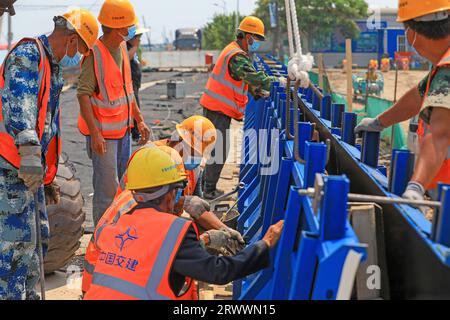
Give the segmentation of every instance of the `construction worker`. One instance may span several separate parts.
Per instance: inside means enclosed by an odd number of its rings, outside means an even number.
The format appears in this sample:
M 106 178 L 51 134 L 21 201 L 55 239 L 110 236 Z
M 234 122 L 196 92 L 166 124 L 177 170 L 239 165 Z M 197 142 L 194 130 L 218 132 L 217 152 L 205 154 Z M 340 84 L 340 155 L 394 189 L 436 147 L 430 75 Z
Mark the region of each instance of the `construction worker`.
M 95 245 L 102 251 L 95 265 L 92 283 L 85 296 L 85 300 L 110 300 L 141 299 L 145 300 L 166 299 L 180 300 L 185 299 L 197 299 L 197 292 L 194 279 L 210 283 L 224 284 L 257 271 L 269 265 L 269 250 L 278 242 L 282 228 L 283 220 L 271 227 L 261 240 L 249 246 L 233 257 L 219 257 L 211 255 L 205 250 L 205 246 L 220 248 L 227 244 L 231 235 L 225 230 L 210 230 L 198 237 L 194 222 L 179 217 L 173 213 L 177 191 L 184 188 L 185 177 L 181 175 L 174 160 L 166 153 L 158 148 L 141 148 L 129 162 L 127 187 L 138 204 L 130 209 L 126 200 L 122 199 L 123 193 L 117 198 L 108 210 L 118 213 L 117 221 L 113 224 L 108 224 L 95 233 Z
M 221 137 L 221 143 L 217 144 L 212 154 L 216 163 L 206 164 L 204 180 L 204 199 L 213 199 L 223 194 L 223 190 L 218 190 L 216 186 L 229 151 L 229 130 L 231 119 L 239 120 L 243 119 L 246 105 L 248 101 L 247 93 L 250 92 L 255 99 L 262 97 L 270 88 L 270 83 L 276 81 L 286 85 L 286 78 L 269 76 L 262 71 L 258 72 L 254 67 L 249 53 L 258 50 L 261 41 L 265 40 L 264 24 L 259 18 L 252 16 L 247 16 L 242 21 L 237 31 L 236 41 L 231 42 L 221 53 L 208 80 L 205 91 L 201 98 L 200 103 L 204 109 L 204 115 L 213 123 Z
M 196 196 L 182 196 L 183 189 L 179 189 L 175 198 L 175 203 L 174 212 L 181 215 L 184 209 L 197 224 L 205 230 L 209 230 L 214 229 L 219 230 L 223 229 L 229 231 L 230 241 L 236 241 L 235 248 L 243 247 L 245 243 L 239 232 L 228 227 L 219 220 L 210 210 L 209 204 Z M 104 224 L 110 224 L 117 220 L 120 215 L 126 213 L 126 210 L 120 211 L 119 215 L 113 210 L 111 210 L 112 205 L 104 214 L 100 220 L 86 250 L 82 283 L 82 289 L 83 295 L 89 290 L 92 280 L 92 276 L 97 260 L 101 253 L 95 245 L 95 236 L 98 230 L 102 229 Z M 157 148 L 170 155 L 172 159 L 176 164 L 180 175 L 188 179 L 182 159 L 178 152 L 174 149 L 168 146 L 164 145 L 157 146 L 149 141 L 147 144 L 134 152 L 129 161 L 143 148 Z M 134 198 L 130 190 L 123 189 L 118 192 L 115 201 L 120 198 L 122 203 L 126 203 L 127 208 L 132 209 L 138 204 Z M 126 173 L 122 181 L 128 181 Z M 189 183 L 186 180 L 185 187 Z
M 86 136 L 88 156 L 92 159 L 93 169 L 93 185 L 94 191 L 92 216 L 95 225 L 113 200 L 118 187 L 119 179 L 124 173 L 131 151 L 130 131 L 135 118 L 141 138 L 140 144 L 144 144 L 149 140 L 150 130 L 145 123 L 134 97 L 130 65 L 126 48 L 126 41 L 132 39 L 135 35 L 137 18 L 132 4 L 127 0 L 106 0 L 102 6 L 98 19 L 102 26 L 103 36 L 93 45 L 92 54 L 83 61 L 81 73 L 79 79 L 77 94 L 80 106 L 80 115 L 78 121 L 78 127 L 81 133 Z
M 140 45 L 142 35 L 150 31 L 150 29 L 140 27 L 139 24 L 136 24 L 136 35 L 131 40 L 127 41 L 127 46 L 131 69 L 133 86 L 133 89 L 137 105 L 140 108 L 139 90 L 141 86 L 142 78 L 142 71 Z M 131 131 L 132 140 L 138 142 L 140 138 L 138 127 L 136 120 L 134 120 L 134 125 Z M 149 140 L 153 140 L 153 134 L 151 131 Z
M 36 206 L 39 212 L 44 255 L 46 253 L 49 235 L 49 229 L 46 205 L 58 202 L 58 190 L 52 182 L 56 174 L 61 147 L 60 136 L 61 131 L 59 117 L 59 97 L 64 83 L 62 68 L 75 66 L 80 63 L 82 54 L 87 55 L 98 35 L 97 21 L 91 13 L 82 9 L 69 11 L 61 16 L 54 17 L 54 30 L 49 36 L 43 35 L 36 38 L 25 38 L 19 41 L 6 57 L 1 68 L 0 86 L 2 93 L 0 119 L 0 299 L 39 299 L 35 287 L 39 280 L 39 254 L 36 236 Z M 39 203 L 34 201 L 36 195 Z
M 407 40 L 420 55 L 429 60 L 433 65 L 431 72 L 415 87 L 411 89 L 394 105 L 376 118 L 366 118 L 356 127 L 355 131 L 379 131 L 419 114 L 420 118 L 417 133 L 419 137 L 419 153 L 417 154 L 414 172 L 403 195 L 404 198 L 413 199 L 423 199 L 426 189 L 433 198 L 437 198 L 436 188 L 438 182 L 450 184 L 450 67 L 450 20 L 449 16 L 450 4 L 447 0 L 437 0 L 430 2 L 426 2 L 419 0 L 399 0 L 398 21 L 405 23 Z

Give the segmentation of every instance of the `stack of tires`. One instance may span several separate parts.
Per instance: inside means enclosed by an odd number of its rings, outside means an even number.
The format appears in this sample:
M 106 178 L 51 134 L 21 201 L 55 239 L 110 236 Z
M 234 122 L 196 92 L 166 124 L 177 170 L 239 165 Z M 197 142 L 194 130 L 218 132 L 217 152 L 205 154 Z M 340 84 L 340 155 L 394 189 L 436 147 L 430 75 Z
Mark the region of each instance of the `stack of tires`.
M 56 205 L 48 205 L 47 210 L 49 219 L 50 231 L 50 237 L 48 251 L 44 260 L 44 268 L 46 274 L 51 273 L 66 266 L 73 257 L 80 246 L 80 240 L 84 232 L 83 225 L 85 218 L 85 213 L 83 210 L 84 201 L 81 192 L 81 185 L 80 180 L 75 177 L 75 169 L 68 160 L 68 156 L 63 153 L 60 158 L 58 170 L 55 182 L 60 186 L 61 196 L 60 202 Z

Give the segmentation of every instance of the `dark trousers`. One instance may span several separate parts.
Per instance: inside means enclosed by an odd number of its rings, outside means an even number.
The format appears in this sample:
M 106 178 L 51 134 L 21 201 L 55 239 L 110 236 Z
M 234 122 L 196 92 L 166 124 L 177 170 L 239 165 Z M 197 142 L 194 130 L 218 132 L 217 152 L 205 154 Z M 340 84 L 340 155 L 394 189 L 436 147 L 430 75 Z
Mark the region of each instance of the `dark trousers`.
M 131 131 L 132 137 L 134 139 L 139 139 L 140 133 L 139 135 L 139 131 L 137 127 L 137 123 L 136 120 L 132 120 L 134 121 L 134 126 Z M 139 87 L 133 86 L 134 93 L 138 108 L 140 109 L 139 91 Z
M 204 192 L 210 192 L 215 190 L 218 181 L 222 170 L 229 152 L 230 146 L 229 127 L 230 129 L 231 118 L 227 116 L 222 113 L 203 108 L 204 116 L 210 120 L 214 125 L 216 129 L 218 137 L 216 145 L 211 154 L 211 158 L 215 160 L 213 164 L 207 164 L 205 168 L 204 179 Z M 219 155 L 216 158 L 216 153 Z M 222 139 L 219 138 L 220 135 Z

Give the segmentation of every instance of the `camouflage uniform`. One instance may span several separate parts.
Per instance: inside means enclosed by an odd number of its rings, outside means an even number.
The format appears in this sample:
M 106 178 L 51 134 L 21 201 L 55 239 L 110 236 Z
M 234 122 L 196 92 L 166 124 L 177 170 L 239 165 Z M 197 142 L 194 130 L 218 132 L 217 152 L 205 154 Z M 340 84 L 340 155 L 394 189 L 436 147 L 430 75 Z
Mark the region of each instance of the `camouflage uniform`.
M 266 91 L 270 91 L 270 83 L 273 82 L 278 81 L 278 77 L 270 76 L 265 73 L 266 72 L 260 71 L 258 72 L 253 65 L 251 58 L 242 54 L 237 54 L 230 60 L 229 67 L 230 74 L 233 79 L 238 80 L 242 80 L 249 85 L 249 91 L 255 98 L 259 98 L 262 90 Z
M 29 192 L 22 180 L 18 178 L 18 171 L 0 157 L 0 299 L 34 299 L 38 298 L 35 288 L 39 280 L 38 254 L 36 249 L 35 206 L 34 195 Z M 64 82 L 61 71 L 56 61 L 46 35 L 40 37 L 52 66 L 50 95 L 43 137 L 39 140 L 35 130 L 38 111 L 39 73 L 38 68 L 40 60 L 39 50 L 34 42 L 24 42 L 13 50 L 6 61 L 4 74 L 5 84 L 2 94 L 2 110 L 7 131 L 14 138 L 17 145 L 28 144 L 41 145 L 43 166 L 45 170 L 45 156 L 50 140 L 59 133 L 59 98 Z M 42 185 L 38 191 L 38 206 L 42 225 L 41 232 L 45 255 L 49 236 L 48 219 L 45 206 L 44 189 Z
M 429 74 L 420 82 L 419 87 L 419 91 L 422 98 L 424 98 L 423 104 L 421 109 L 420 116 L 425 123 L 429 124 L 433 107 L 441 107 L 445 108 L 450 109 L 450 67 L 441 67 L 436 73 L 433 78 L 430 84 L 430 88 L 427 96 L 425 98 L 424 96 L 426 89 L 427 84 L 430 74 Z

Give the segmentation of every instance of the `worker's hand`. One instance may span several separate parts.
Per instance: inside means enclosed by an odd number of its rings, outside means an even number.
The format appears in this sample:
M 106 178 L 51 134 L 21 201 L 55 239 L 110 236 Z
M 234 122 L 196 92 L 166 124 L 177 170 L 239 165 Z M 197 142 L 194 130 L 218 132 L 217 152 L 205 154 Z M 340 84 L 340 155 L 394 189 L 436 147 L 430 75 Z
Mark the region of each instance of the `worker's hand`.
M 386 128 L 381 124 L 381 123 L 378 118 L 365 118 L 361 120 L 361 121 L 355 128 L 354 132 L 357 133 L 364 131 L 373 132 L 380 132 Z
M 208 202 L 197 196 L 185 196 L 184 199 L 183 209 L 195 220 L 199 218 L 201 215 L 207 211 L 210 211 L 210 206 Z
M 233 228 L 228 228 L 228 230 L 230 234 L 230 238 L 237 241 L 240 244 L 245 244 L 244 238 L 242 237 L 241 233 L 236 230 L 232 229 Z
M 276 244 L 280 238 L 284 223 L 284 220 L 282 220 L 277 223 L 269 227 L 268 231 L 267 231 L 262 240 L 266 242 L 268 244 L 269 248 L 273 248 Z
M 269 91 L 261 90 L 259 94 L 259 96 L 263 97 L 264 98 L 268 98 L 270 96 L 270 92 Z
M 223 247 L 227 245 L 231 237 L 231 236 L 228 229 L 224 228 L 220 230 L 214 230 L 214 229 L 206 231 L 205 234 L 207 235 L 207 239 L 205 242 L 205 246 L 212 249 L 219 250 Z
M 42 166 L 41 157 L 41 146 L 31 145 L 22 145 L 18 147 L 21 158 L 20 167 L 18 173 L 18 177 L 22 179 L 24 183 L 28 188 L 30 192 L 35 193 L 39 187 L 43 184 L 44 175 L 44 171 Z
M 103 155 L 105 154 L 107 150 L 106 146 L 106 142 L 102 135 L 100 131 L 94 132 L 96 133 L 91 134 L 91 147 L 92 151 L 99 155 Z
M 278 80 L 280 84 L 280 86 L 285 88 L 287 85 L 287 79 L 284 77 L 279 77 Z
M 143 145 L 147 143 L 150 137 L 151 131 L 144 121 L 141 121 L 141 122 L 137 124 L 139 133 L 140 133 L 140 139 L 138 143 L 139 145 Z
M 46 185 L 44 188 L 45 193 L 46 205 L 56 205 L 59 203 L 60 199 L 60 187 L 56 182 L 52 182 L 50 185 Z
M 294 57 L 289 60 L 288 65 L 288 72 L 289 78 L 293 81 L 300 81 L 300 87 L 305 88 L 309 87 L 310 81 L 308 72 L 312 69 L 314 62 L 313 56 L 309 54 L 307 55 L 300 55 L 296 54 Z

